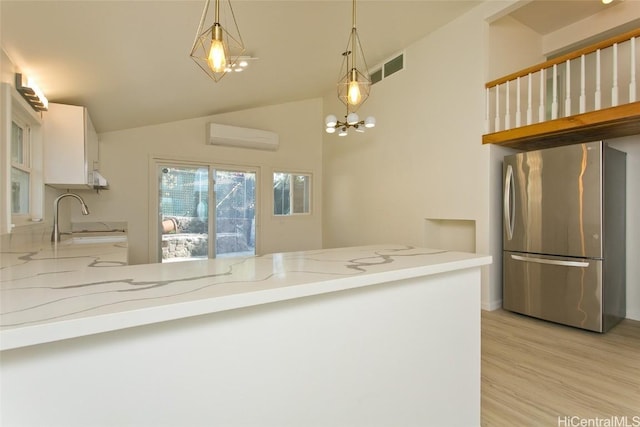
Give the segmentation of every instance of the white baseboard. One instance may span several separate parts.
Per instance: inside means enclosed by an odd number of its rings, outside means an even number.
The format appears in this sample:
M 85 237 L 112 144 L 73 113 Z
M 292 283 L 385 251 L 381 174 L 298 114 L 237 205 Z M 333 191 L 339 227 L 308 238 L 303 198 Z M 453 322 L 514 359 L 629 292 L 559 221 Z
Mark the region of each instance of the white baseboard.
M 636 310 L 629 310 L 627 307 L 626 318 L 629 319 L 639 321 L 640 321 L 640 311 Z
M 502 300 L 500 299 L 501 300 L 489 301 L 491 302 L 482 301 L 481 304 L 481 309 L 487 311 L 493 311 L 502 307 Z
M 485 302 L 483 301 L 481 304 L 481 309 L 487 311 L 493 311 L 502 307 L 502 300 L 495 300 L 497 301 Z M 636 310 L 630 310 L 632 311 L 627 310 L 625 318 L 631 320 L 640 321 L 640 311 Z

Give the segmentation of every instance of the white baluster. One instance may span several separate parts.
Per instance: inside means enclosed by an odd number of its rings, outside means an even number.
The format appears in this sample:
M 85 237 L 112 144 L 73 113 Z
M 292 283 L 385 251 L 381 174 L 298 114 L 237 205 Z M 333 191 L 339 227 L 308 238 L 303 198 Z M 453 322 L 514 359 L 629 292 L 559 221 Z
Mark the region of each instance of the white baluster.
M 552 94 L 551 117 L 552 121 L 553 120 L 558 118 L 558 105 L 557 82 L 557 64 L 553 64 L 552 89 L 553 87 Z
M 565 106 L 564 117 L 567 117 L 571 115 L 571 111 L 570 76 L 570 62 L 568 59 L 566 62 L 566 72 L 565 81 L 566 89 L 565 91 L 566 95 L 565 100 Z
M 504 126 L 505 130 L 509 130 L 511 127 L 510 105 L 510 81 L 508 81 L 504 84 L 506 84 L 506 91 L 505 112 L 505 121 Z
M 527 106 L 527 115 L 526 124 L 528 125 L 532 124 L 533 119 L 532 112 L 532 73 L 528 73 L 528 85 Z
M 600 48 L 596 52 L 596 78 L 595 103 L 595 107 L 594 105 L 595 110 L 601 109 L 601 57 Z
M 499 84 L 495 86 L 496 90 L 496 112 L 494 126 L 494 132 L 496 132 L 500 131 L 500 114 L 499 89 L 500 85 Z
M 584 53 L 581 57 L 581 88 L 579 102 L 579 113 L 586 113 L 586 89 L 585 66 L 585 57 Z
M 485 110 L 485 134 L 491 133 L 490 132 L 489 118 L 490 114 L 490 100 L 489 102 L 490 96 L 490 88 L 486 88 L 485 101 L 486 101 Z
M 631 66 L 631 78 L 629 86 L 629 102 L 636 102 L 637 98 L 636 92 L 636 52 L 635 37 L 630 38 L 631 46 L 630 44 L 631 56 L 630 60 Z
M 520 104 L 521 100 L 521 96 L 520 91 L 521 93 L 520 82 L 520 77 L 517 77 L 516 82 L 517 86 L 516 97 L 516 101 L 517 105 L 516 108 L 515 127 L 520 127 L 521 125 L 521 108 Z
M 618 61 L 617 59 L 618 55 L 618 44 L 614 42 L 613 47 L 613 78 L 612 97 L 612 106 L 618 106 L 618 65 L 617 67 Z
M 539 103 L 538 112 L 539 116 L 538 121 L 540 123 L 545 121 L 545 109 L 544 94 L 545 80 L 546 78 L 545 73 L 546 75 L 545 69 L 541 69 L 540 72 L 539 96 Z

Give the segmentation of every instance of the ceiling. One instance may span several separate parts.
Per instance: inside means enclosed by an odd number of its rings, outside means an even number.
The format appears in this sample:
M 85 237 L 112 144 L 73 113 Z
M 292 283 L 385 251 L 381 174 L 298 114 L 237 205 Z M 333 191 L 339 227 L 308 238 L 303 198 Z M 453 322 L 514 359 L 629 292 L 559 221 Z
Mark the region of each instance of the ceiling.
M 590 1 L 578 0 L 535 0 L 513 11 L 510 15 L 514 18 L 535 31 L 541 35 L 545 35 L 560 29 L 570 24 L 588 17 L 616 4 L 612 2 L 608 5 L 604 5 L 601 0 Z
M 211 81 L 189 56 L 205 0 L 54 1 L 2 0 L 0 4 L 0 41 L 7 54 L 19 69 L 36 80 L 50 102 L 84 105 L 88 108 L 97 131 L 104 132 L 160 123 L 321 96 L 334 88 L 351 26 L 351 2 L 343 0 L 233 0 L 233 9 L 249 56 L 256 57 L 245 72 L 228 74 L 218 83 Z M 405 47 L 479 4 L 479 0 L 360 0 L 357 4 L 357 28 L 370 68 L 384 61 Z M 594 13 L 601 7 L 600 0 L 534 0 L 515 12 L 514 17 L 542 34 Z M 562 8 L 556 19 L 550 19 L 548 9 L 550 4 Z

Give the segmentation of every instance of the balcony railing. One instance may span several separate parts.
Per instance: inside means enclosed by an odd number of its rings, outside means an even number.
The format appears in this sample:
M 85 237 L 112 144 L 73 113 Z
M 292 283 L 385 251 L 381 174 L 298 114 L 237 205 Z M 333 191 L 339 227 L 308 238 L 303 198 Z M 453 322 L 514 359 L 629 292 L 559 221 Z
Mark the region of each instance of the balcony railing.
M 636 46 L 640 28 L 492 81 L 486 84 L 486 107 L 484 143 L 493 143 L 525 149 L 540 148 L 546 146 L 568 144 L 590 140 L 640 134 L 640 104 L 638 100 L 637 65 L 640 48 Z

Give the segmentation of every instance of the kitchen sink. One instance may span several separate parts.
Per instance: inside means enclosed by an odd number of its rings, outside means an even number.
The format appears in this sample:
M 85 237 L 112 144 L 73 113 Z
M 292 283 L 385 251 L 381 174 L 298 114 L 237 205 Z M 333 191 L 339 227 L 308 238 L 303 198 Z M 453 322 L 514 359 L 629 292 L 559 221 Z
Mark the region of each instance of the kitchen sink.
M 63 243 L 70 244 L 98 244 L 121 243 L 127 242 L 127 234 L 123 232 L 97 231 L 96 232 L 86 231 L 81 232 L 75 232 L 68 235 L 63 239 Z

